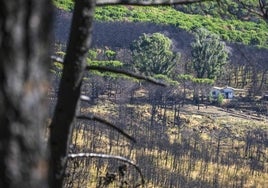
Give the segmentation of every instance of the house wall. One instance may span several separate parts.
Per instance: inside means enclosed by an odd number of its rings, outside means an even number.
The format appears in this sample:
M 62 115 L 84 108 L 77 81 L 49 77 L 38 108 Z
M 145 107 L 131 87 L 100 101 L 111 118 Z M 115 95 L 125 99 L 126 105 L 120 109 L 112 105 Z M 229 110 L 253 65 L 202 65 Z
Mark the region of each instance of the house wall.
M 224 88 L 223 91 L 225 98 L 230 99 L 232 99 L 234 96 L 234 90 L 229 88 Z
M 220 93 L 221 93 L 220 90 L 213 88 L 210 93 L 213 98 L 217 98 Z
M 220 88 L 212 88 L 211 92 L 210 93 L 213 98 L 217 98 L 220 93 L 223 94 L 224 98 L 228 99 L 232 99 L 234 96 L 234 90 L 230 88 L 218 89 Z

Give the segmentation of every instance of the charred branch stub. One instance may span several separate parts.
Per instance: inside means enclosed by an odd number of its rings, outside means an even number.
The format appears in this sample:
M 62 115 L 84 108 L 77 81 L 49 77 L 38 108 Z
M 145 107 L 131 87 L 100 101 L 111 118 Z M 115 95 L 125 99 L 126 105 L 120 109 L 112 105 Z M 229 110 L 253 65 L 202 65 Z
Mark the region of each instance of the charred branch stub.
M 111 173 L 107 172 L 105 176 L 103 176 L 99 177 L 99 179 L 97 187 L 98 188 L 106 187 L 112 183 L 116 180 L 116 175 L 115 173 Z
M 135 138 L 134 138 L 126 133 L 121 129 L 117 127 L 117 126 L 106 120 L 102 118 L 95 116 L 91 115 L 93 116 L 85 116 L 81 115 L 76 117 L 78 118 L 77 119 L 93 120 L 94 120 L 104 124 L 104 125 L 108 125 L 106 126 L 110 127 L 118 132 L 133 142 L 136 143 L 136 142 Z

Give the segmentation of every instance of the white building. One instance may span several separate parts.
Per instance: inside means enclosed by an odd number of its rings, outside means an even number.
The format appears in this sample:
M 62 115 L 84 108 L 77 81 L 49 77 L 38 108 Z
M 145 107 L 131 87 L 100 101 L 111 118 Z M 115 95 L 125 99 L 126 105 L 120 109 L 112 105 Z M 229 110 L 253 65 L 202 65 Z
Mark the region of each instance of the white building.
M 222 88 L 218 87 L 213 87 L 210 92 L 211 97 L 214 99 L 216 99 L 221 92 Z
M 222 94 L 225 99 L 231 99 L 233 98 L 235 93 L 234 92 L 235 90 L 239 90 L 241 89 L 236 89 L 231 87 L 225 86 L 227 87 L 214 87 L 212 88 L 210 94 L 211 92 L 211 96 L 215 99 L 217 98 L 219 94 Z

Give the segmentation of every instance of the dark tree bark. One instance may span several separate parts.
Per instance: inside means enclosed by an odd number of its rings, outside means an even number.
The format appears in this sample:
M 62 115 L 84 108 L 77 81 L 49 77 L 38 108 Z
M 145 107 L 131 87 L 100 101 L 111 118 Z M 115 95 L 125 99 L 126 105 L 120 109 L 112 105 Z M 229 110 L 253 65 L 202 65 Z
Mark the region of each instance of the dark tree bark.
M 266 76 L 267 74 L 268 69 L 263 69 L 261 74 L 261 78 L 259 88 L 258 90 L 261 91 L 263 91 L 263 88 L 266 82 L 267 78 Z M 264 89 L 266 89 L 265 87 Z
M 43 188 L 48 186 L 47 181 L 47 167 L 46 147 L 42 140 L 44 137 L 43 133 L 47 112 L 46 97 L 48 85 L 48 69 L 50 60 L 48 58 L 51 24 L 52 6 L 50 0 L 1 0 L 0 5 L 0 100 L 0 187 L 8 187 L 17 188 L 21 187 L 34 188 L 39 187 Z
M 64 67 L 58 95 L 58 100 L 51 126 L 51 135 L 49 144 L 51 148 L 50 179 L 50 186 L 53 187 L 58 188 L 62 187 L 65 169 L 66 169 L 68 149 L 75 121 L 76 112 L 80 95 L 81 84 L 86 65 L 86 59 L 91 41 L 91 34 L 95 1 L 83 0 L 77 0 L 75 3 L 70 38 L 64 62 Z

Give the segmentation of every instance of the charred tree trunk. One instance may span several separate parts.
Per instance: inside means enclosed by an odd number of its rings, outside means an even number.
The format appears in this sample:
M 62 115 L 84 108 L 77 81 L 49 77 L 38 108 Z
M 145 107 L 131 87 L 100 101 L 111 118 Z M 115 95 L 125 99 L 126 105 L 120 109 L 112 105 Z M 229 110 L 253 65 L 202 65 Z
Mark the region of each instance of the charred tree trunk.
M 94 5 L 95 7 L 95 1 L 81 0 L 76 0 L 75 4 L 70 37 L 66 55 L 64 61 L 64 67 L 58 95 L 58 100 L 51 126 L 51 135 L 49 144 L 51 148 L 50 175 L 50 186 L 52 187 L 59 188 L 63 186 L 64 173 L 66 168 L 67 160 L 68 148 L 71 140 L 71 136 L 74 126 L 77 107 L 80 95 L 80 91 L 82 80 L 86 65 L 86 59 L 89 48 L 90 47 L 91 39 Z
M 263 90 L 263 86 L 265 85 L 267 77 L 266 79 L 266 76 L 268 69 L 264 69 L 261 75 L 261 79 L 258 91 L 262 92 L 261 91 Z
M 16 188 L 23 187 L 32 188 L 39 187 L 43 188 L 48 187 L 47 180 L 47 154 L 45 145 L 41 138 L 44 138 L 43 133 L 48 110 L 46 100 L 48 85 L 49 51 L 49 45 L 50 37 L 52 8 L 50 0 L 10 0 L 6 1 L 2 0 L 0 4 L 0 57 L 1 61 L 0 66 L 0 120 L 1 124 L 0 129 L 0 187 L 7 187 Z

